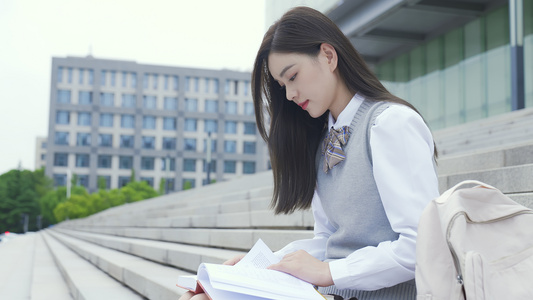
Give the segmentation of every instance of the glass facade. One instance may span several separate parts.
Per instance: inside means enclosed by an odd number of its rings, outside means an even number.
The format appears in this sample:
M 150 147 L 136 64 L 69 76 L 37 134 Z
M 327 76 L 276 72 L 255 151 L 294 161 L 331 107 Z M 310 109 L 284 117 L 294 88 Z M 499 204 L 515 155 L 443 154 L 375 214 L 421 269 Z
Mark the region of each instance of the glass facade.
M 386 87 L 394 94 L 412 103 L 422 114 L 432 130 L 448 127 L 511 111 L 511 59 L 509 39 L 509 13 L 507 4 L 477 19 L 433 39 L 409 52 L 377 65 L 375 71 Z M 533 107 L 533 88 L 531 83 L 533 75 L 533 19 L 533 1 L 524 1 L 524 65 L 526 97 L 526 107 Z

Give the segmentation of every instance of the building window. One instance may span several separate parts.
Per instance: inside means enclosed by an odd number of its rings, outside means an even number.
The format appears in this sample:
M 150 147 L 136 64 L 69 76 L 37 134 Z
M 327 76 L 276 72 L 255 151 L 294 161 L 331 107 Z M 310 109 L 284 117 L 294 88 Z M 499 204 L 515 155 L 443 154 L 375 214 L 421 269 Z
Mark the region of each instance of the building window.
M 167 110 L 177 110 L 177 98 L 173 97 L 165 97 L 164 100 L 164 109 Z
M 219 93 L 219 80 L 217 79 L 213 79 L 214 83 L 214 93 Z
M 196 151 L 197 148 L 196 143 L 196 139 L 189 138 L 185 138 L 184 141 L 184 150 L 187 151 Z
M 109 113 L 103 113 L 101 114 L 100 115 L 100 126 L 105 127 L 113 127 L 113 114 Z
M 169 86 L 169 75 L 165 74 L 164 77 L 164 90 L 168 90 Z
M 69 132 L 56 132 L 55 135 L 55 144 L 58 145 L 69 145 Z
M 62 186 L 66 186 L 66 182 L 67 178 L 66 174 L 53 174 L 53 178 L 54 184 L 55 187 Z
M 228 134 L 236 134 L 237 132 L 237 122 L 235 121 L 225 121 L 225 133 Z
M 127 85 L 127 75 L 128 73 L 124 71 L 122 73 L 122 87 L 126 87 Z
M 215 173 L 216 171 L 216 164 L 217 166 L 216 160 L 212 160 L 210 164 L 210 172 Z M 203 172 L 207 172 L 207 165 L 206 160 L 203 160 Z
M 77 140 L 76 145 L 79 146 L 91 146 L 91 134 L 89 133 L 77 133 Z
M 195 77 L 186 77 L 186 90 L 189 92 L 193 91 L 194 92 L 198 92 L 199 90 L 199 78 Z
M 121 135 L 120 138 L 120 148 L 133 148 L 134 146 L 134 136 L 132 135 Z
M 142 139 L 142 148 L 145 149 L 155 149 L 155 137 L 153 136 L 143 136 Z
M 111 77 L 110 75 L 111 79 L 111 86 L 113 86 L 114 87 L 116 83 L 116 71 L 111 71 L 110 73 Z
M 209 93 L 210 91 L 210 80 L 209 78 L 205 78 L 205 93 Z
M 162 148 L 165 150 L 175 150 L 176 148 L 176 138 L 164 137 L 163 136 L 162 143 Z
M 172 76 L 173 80 L 173 88 L 174 90 L 178 90 L 179 86 L 179 83 L 178 76 Z
M 186 119 L 185 118 L 184 131 L 193 132 L 197 131 L 197 120 L 195 119 Z
M 82 68 L 80 68 L 78 73 L 79 75 L 79 83 L 81 86 L 84 82 L 84 69 Z
M 198 110 L 198 103 L 197 99 L 194 99 L 188 98 L 186 99 L 185 100 L 185 111 L 188 112 L 197 112 Z
M 244 122 L 244 134 L 256 135 L 256 124 L 253 122 Z
M 238 92 L 239 82 L 238 80 L 234 80 L 234 95 L 238 95 L 239 94 Z
M 68 83 L 72 83 L 73 77 L 73 68 L 70 67 L 66 70 L 68 70 Z
M 131 87 L 136 88 L 137 86 L 137 74 L 135 73 L 131 73 Z
M 172 158 L 165 157 L 161 158 L 161 169 L 162 171 L 166 171 L 167 165 L 167 161 L 169 161 L 170 162 L 169 167 L 169 171 L 175 171 L 175 158 Z
M 205 132 L 217 132 L 218 130 L 218 124 L 217 120 L 213 120 L 207 119 L 209 120 L 205 120 Z
M 152 177 L 142 177 L 141 176 L 140 181 L 144 181 L 145 182 L 151 187 L 153 187 L 154 183 L 154 178 Z
M 70 113 L 67 111 L 59 111 L 59 109 L 56 113 L 56 124 L 69 124 L 70 122 Z
M 43 142 L 42 141 L 41 146 L 42 149 L 46 149 L 47 147 L 47 142 Z
M 244 114 L 247 115 L 254 115 L 255 111 L 254 108 L 254 104 L 249 102 L 245 102 L 244 105 Z
M 134 128 L 135 122 L 135 116 L 133 115 L 129 115 L 129 114 L 127 115 L 121 115 L 121 127 L 124 128 Z
M 143 108 L 148 109 L 156 109 L 157 107 L 157 101 L 156 96 L 145 96 L 147 95 L 143 96 Z
M 243 144 L 243 153 L 248 154 L 255 154 L 256 152 L 256 142 L 252 142 L 246 141 Z
M 110 107 L 114 106 L 114 93 L 100 93 L 100 105 L 103 106 Z
M 217 113 L 218 111 L 218 101 L 216 100 L 206 100 L 205 103 L 205 107 L 204 111 L 207 113 Z
M 196 172 L 196 160 L 194 159 L 184 159 L 183 162 L 183 171 L 190 172 Z
M 122 169 L 132 169 L 133 165 L 133 157 L 131 156 L 119 156 L 119 168 Z
M 152 85 L 153 83 L 153 89 L 156 90 L 158 89 L 158 76 L 157 74 L 153 74 L 153 80 Z
M 245 96 L 249 96 L 250 94 L 250 81 L 244 81 L 244 94 Z
M 236 161 L 224 161 L 224 173 L 228 173 L 232 174 L 236 173 Z
M 255 162 L 254 162 L 247 161 L 243 162 L 243 174 L 254 174 L 255 172 Z
M 60 83 L 63 81 L 63 74 L 64 68 L 62 67 L 58 67 L 57 76 L 57 82 Z
M 156 129 L 156 117 L 154 116 L 143 116 L 143 129 Z
M 98 141 L 98 145 L 101 147 L 112 147 L 112 134 L 99 134 Z
M 76 159 L 75 166 L 78 167 L 89 167 L 89 154 L 76 154 Z
M 184 178 L 182 181 L 183 187 L 184 190 L 192 188 L 195 188 L 195 179 L 188 178 Z
M 91 113 L 85 112 L 79 112 L 78 115 L 78 125 L 83 126 L 91 126 Z
M 143 76 L 143 87 L 144 89 L 148 89 L 149 83 L 149 74 L 145 73 Z
M 163 120 L 163 129 L 166 130 L 176 130 L 177 126 L 176 125 L 176 118 L 170 117 L 164 117 Z
M 105 86 L 106 84 L 106 79 L 107 71 L 105 70 L 101 70 L 101 83 L 100 81 L 101 86 Z
M 137 107 L 136 106 L 136 99 L 135 94 L 122 94 L 122 107 L 133 108 Z
M 217 151 L 217 146 L 216 148 L 217 143 L 216 139 L 211 139 L 211 152 L 213 153 Z M 204 144 L 203 142 L 204 149 L 204 153 L 208 152 L 207 151 L 207 139 L 204 139 Z
M 230 84 L 231 80 L 226 80 L 225 83 L 225 95 L 229 95 L 230 93 Z
M 108 169 L 111 168 L 111 159 L 112 159 L 111 155 L 98 155 L 97 160 L 97 167 L 100 168 L 104 168 Z M 106 186 L 109 187 L 109 185 Z
M 66 104 L 71 102 L 71 91 L 69 90 L 58 90 L 57 93 L 57 103 L 61 103 Z
M 88 105 L 92 104 L 92 92 L 88 91 L 79 91 L 79 95 L 78 104 L 84 105 Z
M 225 110 L 226 114 L 237 114 L 237 102 L 235 101 L 226 101 Z
M 155 161 L 154 157 L 141 157 L 141 170 L 154 170 L 154 161 Z
M 176 180 L 173 178 L 166 178 L 165 180 L 166 184 L 166 188 L 167 192 L 169 192 L 174 191 L 175 187 L 174 181 Z
M 224 152 L 227 153 L 236 153 L 236 141 L 224 141 Z
M 64 167 L 68 166 L 68 154 L 66 153 L 54 153 L 54 166 L 64 166 Z
M 118 187 L 121 188 L 127 185 L 130 181 L 130 177 L 128 176 L 119 176 L 118 181 Z
M 89 85 L 93 85 L 94 81 L 94 70 L 92 69 L 88 69 L 88 77 Z

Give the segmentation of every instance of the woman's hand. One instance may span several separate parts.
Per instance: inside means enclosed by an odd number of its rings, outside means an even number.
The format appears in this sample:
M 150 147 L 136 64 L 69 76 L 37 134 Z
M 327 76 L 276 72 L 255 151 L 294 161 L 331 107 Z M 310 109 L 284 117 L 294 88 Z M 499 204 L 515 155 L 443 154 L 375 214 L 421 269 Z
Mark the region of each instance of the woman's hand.
M 246 254 L 241 254 L 239 255 L 238 255 L 224 262 L 223 265 L 234 265 L 240 261 Z
M 287 273 L 317 286 L 329 286 L 334 284 L 330 271 L 328 263 L 320 261 L 302 249 L 285 256 L 279 263 L 270 266 L 267 268 Z

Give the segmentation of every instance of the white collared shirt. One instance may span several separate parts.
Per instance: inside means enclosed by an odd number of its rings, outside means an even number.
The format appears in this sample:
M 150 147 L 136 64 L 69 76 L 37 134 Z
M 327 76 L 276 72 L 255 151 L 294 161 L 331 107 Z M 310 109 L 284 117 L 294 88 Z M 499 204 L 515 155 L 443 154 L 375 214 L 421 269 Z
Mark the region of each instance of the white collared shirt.
M 374 290 L 394 285 L 414 278 L 416 240 L 418 221 L 423 210 L 430 201 L 438 196 L 438 179 L 435 172 L 433 161 L 434 146 L 431 132 L 419 114 L 405 106 L 395 105 L 388 108 L 377 117 L 371 129 L 370 143 L 373 161 L 374 178 L 388 219 L 393 230 L 400 235 L 396 241 L 383 241 L 376 247 L 369 246 L 355 251 L 346 258 L 329 262 L 330 271 L 334 282 L 338 289 Z M 312 206 L 315 222 L 313 239 L 301 240 L 290 243 L 275 254 L 282 256 L 300 249 L 305 250 L 320 260 L 324 260 L 327 239 L 336 230 L 329 222 L 315 190 Z M 329 114 L 328 128 L 338 129 L 343 126 L 349 126 L 364 98 L 356 94 L 336 120 Z

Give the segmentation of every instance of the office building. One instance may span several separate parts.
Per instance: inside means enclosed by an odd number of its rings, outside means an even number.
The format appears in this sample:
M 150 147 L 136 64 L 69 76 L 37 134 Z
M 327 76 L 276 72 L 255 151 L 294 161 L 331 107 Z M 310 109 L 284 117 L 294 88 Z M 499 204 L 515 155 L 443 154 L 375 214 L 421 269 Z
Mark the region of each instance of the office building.
M 36 139 L 35 160 L 35 170 L 39 169 L 46 166 L 46 161 L 47 137 L 37 137 Z
M 167 184 L 166 189 L 173 191 L 205 184 L 207 176 L 208 139 L 212 142 L 210 180 L 223 181 L 234 177 L 268 170 L 268 160 L 266 146 L 256 130 L 254 111 L 250 88 L 250 73 L 225 70 L 210 70 L 141 64 L 131 61 L 99 59 L 88 57 L 52 58 L 49 130 L 46 161 L 46 174 L 53 179 L 56 185 L 65 185 L 70 176 L 76 175 L 79 184 L 94 192 L 103 181 L 108 188 L 122 187 L 129 182 L 133 169 L 136 180 L 144 180 L 157 190 L 163 178 Z

